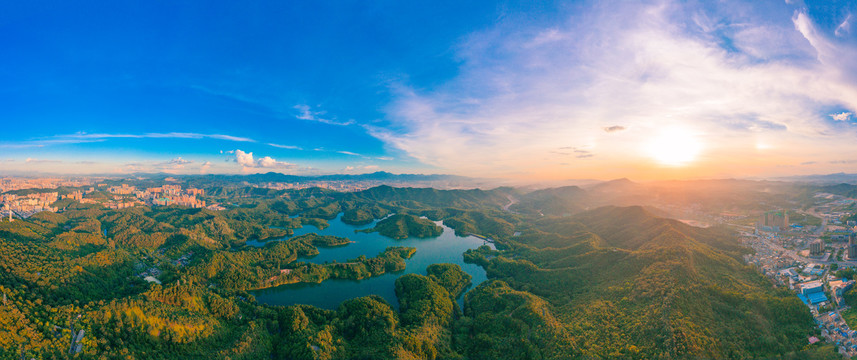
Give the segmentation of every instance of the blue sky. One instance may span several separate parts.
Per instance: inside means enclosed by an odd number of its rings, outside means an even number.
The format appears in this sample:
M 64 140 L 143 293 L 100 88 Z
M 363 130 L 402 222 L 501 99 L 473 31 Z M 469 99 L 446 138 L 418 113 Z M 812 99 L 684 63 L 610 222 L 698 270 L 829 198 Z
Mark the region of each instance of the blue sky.
M 514 178 L 631 178 L 753 176 L 847 171 L 857 163 L 854 114 L 857 104 L 857 33 L 854 1 L 803 2 L 604 1 L 555 3 L 402 1 L 272 2 L 16 2 L 2 5 L 0 13 L 0 113 L 5 125 L 0 137 L 0 172 L 36 171 L 70 173 L 108 172 L 245 173 L 273 171 L 298 174 L 353 173 L 377 171 L 439 173 Z

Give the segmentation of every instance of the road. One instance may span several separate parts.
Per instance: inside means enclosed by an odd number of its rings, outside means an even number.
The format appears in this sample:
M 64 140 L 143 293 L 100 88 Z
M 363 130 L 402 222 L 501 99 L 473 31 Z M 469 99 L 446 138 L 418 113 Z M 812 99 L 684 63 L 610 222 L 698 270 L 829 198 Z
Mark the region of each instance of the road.
M 519 201 L 510 195 L 506 195 L 507 199 L 509 200 L 509 204 L 505 205 L 503 208 L 503 210 L 508 212 L 510 211 L 510 207 L 518 202 Z
M 786 255 L 796 260 L 806 263 L 829 264 L 837 263 L 840 267 L 842 266 L 857 267 L 857 260 L 847 261 L 849 260 L 837 261 L 835 259 L 835 251 L 831 255 L 827 261 L 822 261 L 818 259 L 809 258 L 799 255 L 797 251 L 791 249 L 787 249 L 781 246 L 774 241 L 769 240 L 765 239 L 765 241 L 769 247 L 775 250 L 782 251 Z

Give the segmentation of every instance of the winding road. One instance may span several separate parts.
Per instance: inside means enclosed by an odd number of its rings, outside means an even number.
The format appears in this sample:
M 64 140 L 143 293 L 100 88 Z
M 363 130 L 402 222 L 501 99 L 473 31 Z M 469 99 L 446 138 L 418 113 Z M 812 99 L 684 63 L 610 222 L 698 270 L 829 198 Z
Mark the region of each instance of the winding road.
M 518 202 L 519 201 L 510 195 L 506 195 L 507 199 L 509 200 L 509 204 L 503 206 L 503 210 L 508 212 L 512 212 L 510 210 L 510 207 Z

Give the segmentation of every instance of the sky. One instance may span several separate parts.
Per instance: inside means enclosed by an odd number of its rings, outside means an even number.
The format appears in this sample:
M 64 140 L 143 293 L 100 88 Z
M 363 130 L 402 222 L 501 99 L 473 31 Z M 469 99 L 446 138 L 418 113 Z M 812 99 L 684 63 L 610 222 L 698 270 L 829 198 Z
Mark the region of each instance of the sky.
M 779 176 L 857 171 L 857 1 L 578 1 L 536 2 L 428 1 L 238 2 L 189 0 L 177 2 L 23 1 L 0 4 L 0 120 L 0 175 L 32 172 L 70 174 L 161 172 L 182 174 L 275 172 L 306 175 L 384 171 L 399 173 L 436 173 L 523 180 L 606 179 L 625 177 L 641 180 Z

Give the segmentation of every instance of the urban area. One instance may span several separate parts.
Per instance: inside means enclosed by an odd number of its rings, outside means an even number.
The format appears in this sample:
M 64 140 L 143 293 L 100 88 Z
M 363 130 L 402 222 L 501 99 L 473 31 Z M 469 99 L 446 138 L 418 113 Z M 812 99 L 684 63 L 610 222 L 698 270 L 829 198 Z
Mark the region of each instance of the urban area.
M 741 235 L 743 243 L 755 250 L 754 254 L 745 255 L 745 261 L 755 266 L 777 286 L 788 287 L 809 308 L 819 328 L 822 339 L 812 336 L 807 339 L 810 344 L 825 340 L 836 345 L 843 356 L 852 357 L 857 354 L 857 311 L 846 304 L 847 293 L 855 284 L 854 275 L 857 268 L 857 222 L 851 220 L 855 199 L 824 193 L 814 194 L 815 203 L 820 204 L 805 210 L 797 209 L 782 209 L 765 212 L 758 217 L 755 226 L 744 226 Z M 790 213 L 801 218 L 800 224 L 789 219 Z

